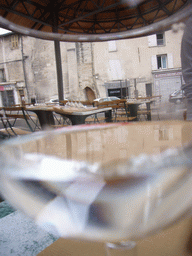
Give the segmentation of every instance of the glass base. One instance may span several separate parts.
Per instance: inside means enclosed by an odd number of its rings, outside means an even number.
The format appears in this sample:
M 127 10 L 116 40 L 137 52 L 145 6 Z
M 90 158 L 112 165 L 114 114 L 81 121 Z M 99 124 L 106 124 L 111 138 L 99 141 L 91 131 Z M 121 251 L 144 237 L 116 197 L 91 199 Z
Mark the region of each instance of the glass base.
M 137 249 L 136 242 L 132 241 L 121 241 L 123 242 L 115 243 L 106 243 L 107 255 L 110 256 L 125 256 L 123 255 L 130 256 L 137 256 Z

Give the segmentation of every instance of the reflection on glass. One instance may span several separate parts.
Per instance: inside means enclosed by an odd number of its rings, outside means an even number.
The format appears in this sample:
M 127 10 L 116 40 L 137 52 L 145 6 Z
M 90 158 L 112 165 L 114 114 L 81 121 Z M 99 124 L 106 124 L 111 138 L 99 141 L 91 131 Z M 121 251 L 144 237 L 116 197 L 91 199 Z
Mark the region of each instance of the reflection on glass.
M 65 160 L 52 156 L 32 154 L 24 154 L 18 148 L 9 152 L 3 149 L 1 151 L 0 158 L 2 169 L 0 176 L 1 193 L 16 207 L 22 210 L 36 221 L 36 223 L 48 231 L 62 237 L 76 238 L 107 242 L 107 247 L 108 255 L 113 255 L 114 249 L 124 250 L 134 244 L 134 242 L 128 242 L 151 234 L 170 225 L 186 215 L 191 213 L 192 189 L 191 184 L 192 180 L 191 169 L 192 163 L 191 159 L 192 149 L 191 145 L 185 148 L 168 150 L 160 155 L 149 156 L 144 154 L 130 159 L 113 162 L 104 165 L 90 164 L 83 162 Z M 136 250 L 135 246 L 131 247 L 130 255 L 135 255 Z

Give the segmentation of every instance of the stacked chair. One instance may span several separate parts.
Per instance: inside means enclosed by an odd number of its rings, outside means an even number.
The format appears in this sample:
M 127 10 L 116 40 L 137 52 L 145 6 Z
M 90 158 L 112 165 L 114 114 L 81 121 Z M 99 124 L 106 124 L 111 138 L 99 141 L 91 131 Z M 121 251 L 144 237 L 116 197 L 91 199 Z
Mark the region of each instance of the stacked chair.
M 133 121 L 137 118 L 136 117 L 132 117 L 131 118 L 130 113 L 126 104 L 126 99 L 119 99 L 121 100 L 107 101 L 103 102 L 99 103 L 100 102 L 95 102 L 94 106 L 95 106 L 99 108 L 111 107 L 112 109 L 112 121 L 115 122 L 128 122 Z M 106 121 L 107 116 L 102 116 L 100 117 L 96 116 L 95 118 L 95 122 L 97 122 L 102 123 Z
M 39 125 L 38 120 L 36 116 L 28 113 L 26 110 L 25 106 L 14 106 L 10 107 L 6 107 L 0 108 L 0 118 L 2 126 L 0 130 L 0 137 L 1 139 L 10 137 L 15 136 L 30 134 L 31 133 L 37 131 L 41 129 Z
M 118 101 L 117 100 L 117 105 L 115 113 L 114 120 L 116 122 L 127 122 L 134 121 L 137 117 L 130 116 L 130 112 L 127 105 L 126 104 L 126 99 L 122 99 Z

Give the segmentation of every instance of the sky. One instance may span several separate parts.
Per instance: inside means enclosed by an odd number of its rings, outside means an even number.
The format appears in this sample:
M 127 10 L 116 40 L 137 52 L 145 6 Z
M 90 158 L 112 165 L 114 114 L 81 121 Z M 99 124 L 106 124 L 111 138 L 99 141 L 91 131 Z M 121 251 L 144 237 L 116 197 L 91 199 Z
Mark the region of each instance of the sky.
M 11 31 L 1 28 L 0 29 L 0 35 L 5 34 Z

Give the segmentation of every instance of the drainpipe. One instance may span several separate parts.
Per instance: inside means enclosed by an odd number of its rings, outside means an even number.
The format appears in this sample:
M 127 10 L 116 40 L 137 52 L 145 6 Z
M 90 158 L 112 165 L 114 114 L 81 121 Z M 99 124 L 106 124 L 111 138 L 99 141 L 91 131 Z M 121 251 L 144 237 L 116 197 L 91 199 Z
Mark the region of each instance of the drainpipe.
M 21 34 L 21 48 L 22 60 L 23 70 L 24 80 L 25 86 L 27 93 L 27 97 L 29 101 L 29 96 L 28 87 L 27 80 L 26 76 L 25 63 L 26 56 L 24 56 L 23 49 L 23 37 Z

